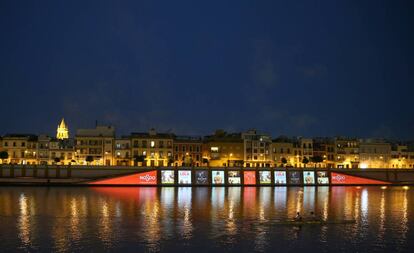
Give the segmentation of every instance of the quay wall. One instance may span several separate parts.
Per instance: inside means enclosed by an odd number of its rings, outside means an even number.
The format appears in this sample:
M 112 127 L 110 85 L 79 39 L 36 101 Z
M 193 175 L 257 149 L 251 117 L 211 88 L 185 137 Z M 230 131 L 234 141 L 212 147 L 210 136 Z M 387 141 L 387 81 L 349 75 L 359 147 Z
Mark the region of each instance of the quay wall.
M 284 185 L 288 186 L 349 185 L 380 185 L 384 184 L 397 185 L 414 185 L 414 169 L 336 169 L 314 168 L 269 168 L 211 167 L 142 167 L 120 166 L 63 166 L 17 165 L 0 165 L 0 185 L 14 185 L 18 184 L 40 185 L 44 184 L 63 185 L 115 185 L 119 186 L 128 185 L 182 186 L 235 186 L 239 185 L 268 186 Z M 142 181 L 134 181 L 139 176 L 145 179 L 156 177 L 150 183 Z M 207 178 L 200 184 L 200 175 Z M 171 179 L 166 180 L 166 174 Z

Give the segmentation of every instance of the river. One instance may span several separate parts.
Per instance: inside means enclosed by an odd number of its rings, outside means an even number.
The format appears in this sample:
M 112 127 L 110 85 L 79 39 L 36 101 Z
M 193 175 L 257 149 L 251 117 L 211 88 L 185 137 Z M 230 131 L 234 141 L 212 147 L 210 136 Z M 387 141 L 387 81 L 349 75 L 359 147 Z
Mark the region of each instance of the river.
M 277 251 L 306 252 L 357 252 L 407 252 L 414 247 L 414 189 L 399 187 L 340 187 L 335 187 L 201 187 L 197 188 L 185 187 L 180 188 L 168 187 L 112 187 L 0 187 L 0 248 L 2 252 L 66 252 L 83 251 L 106 252 L 110 251 L 125 252 L 273 252 Z M 351 224 L 339 224 L 294 226 L 280 223 L 294 217 L 297 212 L 301 212 L 305 220 L 312 210 L 322 219 L 327 221 L 356 220 Z

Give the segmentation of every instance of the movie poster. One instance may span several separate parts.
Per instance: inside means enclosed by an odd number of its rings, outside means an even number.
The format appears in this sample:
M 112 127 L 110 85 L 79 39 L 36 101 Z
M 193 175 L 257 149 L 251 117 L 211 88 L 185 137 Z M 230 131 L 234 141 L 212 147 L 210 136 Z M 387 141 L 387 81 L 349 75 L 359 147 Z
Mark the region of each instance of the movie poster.
M 329 180 L 328 173 L 327 171 L 318 171 L 317 174 L 317 183 L 320 185 L 327 185 L 329 184 Z
M 237 184 L 241 184 L 241 178 L 240 173 L 241 175 L 240 171 L 228 171 L 228 183 L 231 185 Z
M 224 182 L 224 171 L 217 171 L 213 170 L 212 173 L 212 184 L 215 185 L 220 185 L 224 184 L 225 180 Z
M 315 178 L 314 171 L 304 171 L 303 174 L 303 180 L 305 185 L 315 184 Z
M 301 184 L 301 172 L 299 171 L 289 171 L 288 174 L 289 178 L 288 179 L 289 184 Z
M 271 172 L 269 171 L 259 171 L 259 180 L 260 184 L 271 184 Z
M 178 173 L 178 183 L 181 185 L 186 184 L 190 184 L 192 183 L 191 176 L 191 171 L 189 170 L 179 170 Z
M 256 171 L 244 171 L 244 185 L 256 185 Z
M 174 174 L 174 170 L 162 170 L 161 173 L 161 183 L 164 184 L 174 184 L 174 178 L 175 180 Z
M 286 180 L 286 172 L 284 171 L 274 171 L 274 181 L 276 185 L 285 185 L 287 183 Z
M 197 170 L 199 171 L 195 171 L 195 180 L 196 184 L 201 185 L 207 185 L 209 183 L 208 180 L 208 171 L 206 170 Z

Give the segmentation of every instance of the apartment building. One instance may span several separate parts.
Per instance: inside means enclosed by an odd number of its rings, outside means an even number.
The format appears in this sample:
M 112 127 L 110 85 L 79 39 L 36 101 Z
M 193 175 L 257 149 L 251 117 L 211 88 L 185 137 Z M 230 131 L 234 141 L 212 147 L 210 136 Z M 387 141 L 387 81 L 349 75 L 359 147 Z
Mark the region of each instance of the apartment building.
M 241 167 L 245 166 L 244 159 L 244 142 L 242 138 L 240 133 L 228 133 L 222 130 L 216 130 L 213 135 L 205 136 L 203 140 L 202 153 L 203 158 L 203 162 L 209 166 L 214 167 Z
M 111 126 L 97 126 L 92 129 L 78 129 L 76 133 L 76 159 L 79 164 L 104 165 L 109 166 L 114 165 L 114 148 L 115 132 L 115 128 Z
M 174 166 L 193 166 L 198 167 L 203 164 L 202 157 L 202 141 L 201 137 L 183 136 L 175 136 L 173 147 L 174 146 L 173 152 L 174 162 Z
M 254 129 L 242 133 L 241 137 L 243 141 L 244 149 L 244 163 L 246 167 L 270 167 L 272 163 L 272 156 L 270 152 L 272 143 L 272 140 L 270 135 L 259 133 Z
M 169 133 L 157 133 L 154 129 L 150 129 L 149 133 L 145 133 L 139 132 L 131 133 L 130 137 L 132 146 L 132 154 L 134 161 L 134 165 L 138 165 L 141 164 L 147 166 L 167 166 L 173 162 L 173 147 L 174 135 Z

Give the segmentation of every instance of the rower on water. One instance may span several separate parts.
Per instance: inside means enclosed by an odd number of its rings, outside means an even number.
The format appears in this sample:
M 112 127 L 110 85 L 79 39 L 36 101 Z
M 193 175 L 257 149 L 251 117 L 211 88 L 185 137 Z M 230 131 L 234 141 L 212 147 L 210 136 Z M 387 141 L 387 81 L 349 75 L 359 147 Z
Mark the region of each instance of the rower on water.
M 300 212 L 297 212 L 297 213 L 294 219 L 296 221 L 302 221 L 302 215 L 301 217 Z
M 312 210 L 310 213 L 310 218 L 313 222 L 314 221 L 318 220 L 314 212 Z

